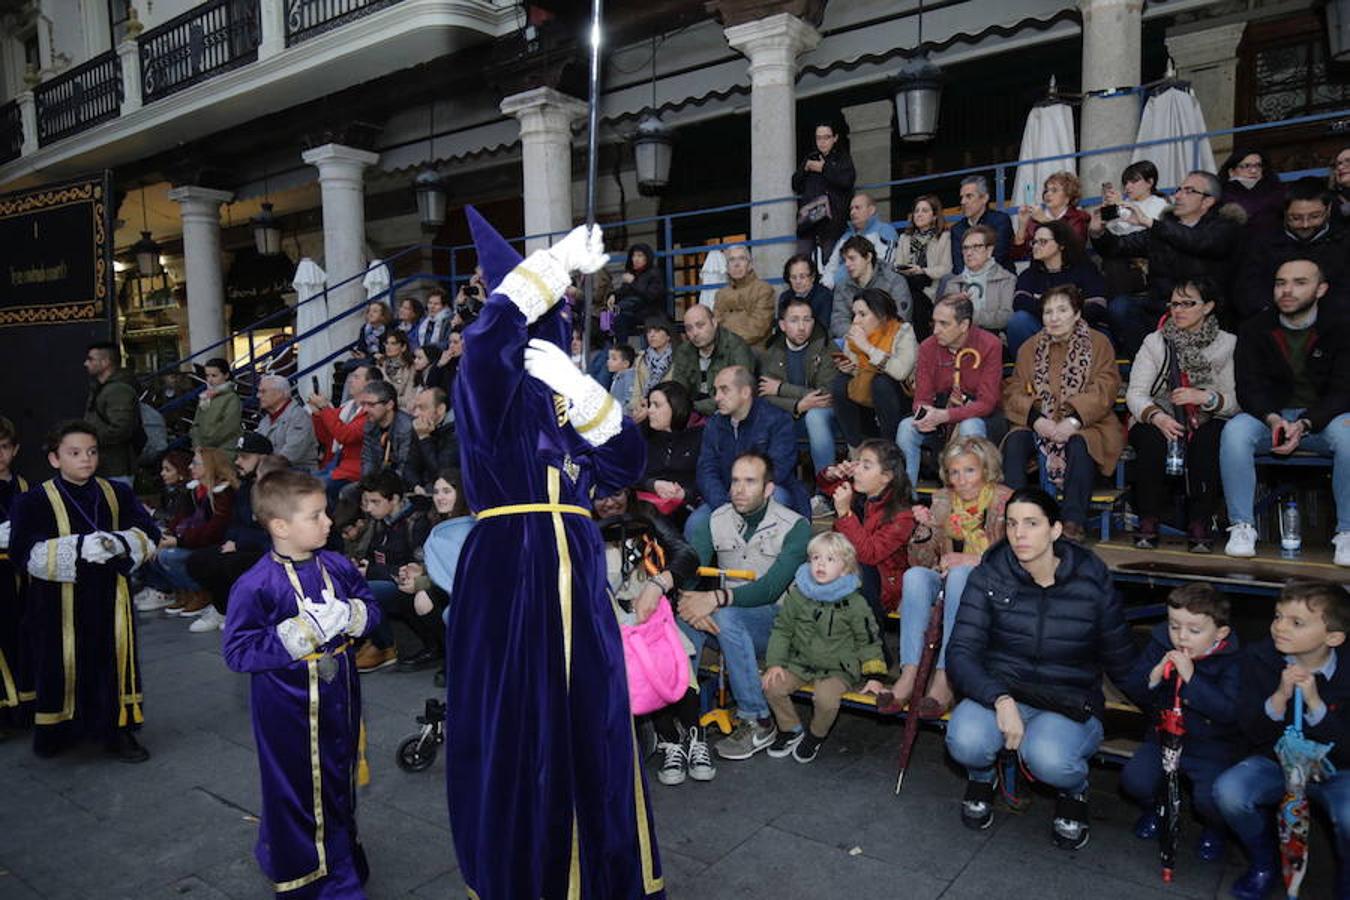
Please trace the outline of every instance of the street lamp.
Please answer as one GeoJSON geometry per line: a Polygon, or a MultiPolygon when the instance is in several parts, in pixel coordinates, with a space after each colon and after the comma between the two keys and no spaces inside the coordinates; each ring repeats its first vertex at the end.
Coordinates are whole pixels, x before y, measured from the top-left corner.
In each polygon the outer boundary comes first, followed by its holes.
{"type": "Polygon", "coordinates": [[[281,229],[277,219],[273,213],[273,205],[269,202],[262,202],[260,213],[251,220],[252,229],[256,251],[263,256],[272,256],[281,253],[281,229]]]}
{"type": "Polygon", "coordinates": [[[142,276],[153,276],[160,273],[160,247],[152,238],[150,231],[144,229],[141,233],[141,239],[134,244],[131,249],[135,256],[138,273],[142,276]]]}
{"type": "Polygon", "coordinates": [[[918,35],[914,56],[907,58],[894,77],[894,96],[897,113],[897,128],[902,141],[921,142],[932,140],[937,133],[943,75],[941,71],[929,58],[927,52],[923,50],[923,33],[922,28],[923,4],[920,0],[918,7],[918,35]]]}
{"type": "Polygon", "coordinates": [[[414,178],[414,186],[419,217],[422,227],[428,230],[438,230],[447,219],[448,194],[439,175],[433,169],[425,169],[414,178]]]}
{"type": "Polygon", "coordinates": [[[668,184],[672,159],[673,143],[670,130],[656,115],[647,114],[640,121],[632,141],[639,189],[643,195],[662,192],[668,184]]]}

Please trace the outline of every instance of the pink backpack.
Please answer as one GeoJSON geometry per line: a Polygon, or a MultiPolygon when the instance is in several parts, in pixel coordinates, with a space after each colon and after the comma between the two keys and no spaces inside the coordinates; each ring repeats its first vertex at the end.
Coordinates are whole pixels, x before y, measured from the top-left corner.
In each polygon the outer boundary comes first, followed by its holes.
{"type": "Polygon", "coordinates": [[[631,710],[634,715],[647,714],[676,702],[684,695],[689,685],[690,671],[689,657],[684,647],[668,601],[663,595],[656,610],[643,624],[620,626],[629,690],[631,710]]]}

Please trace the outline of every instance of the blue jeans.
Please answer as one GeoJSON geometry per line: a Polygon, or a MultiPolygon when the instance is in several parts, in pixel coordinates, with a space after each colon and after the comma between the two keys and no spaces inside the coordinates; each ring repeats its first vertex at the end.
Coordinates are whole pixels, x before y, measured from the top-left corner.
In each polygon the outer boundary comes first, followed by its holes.
{"type": "MultiPolygon", "coordinates": [[[[902,666],[919,664],[924,645],[924,635],[932,607],[943,584],[943,577],[936,571],[923,567],[912,567],[904,571],[900,612],[900,661],[902,666]]],[[[946,590],[944,599],[943,628],[936,668],[945,670],[945,651],[955,623],[961,595],[973,566],[964,565],[954,567],[948,571],[945,581],[946,590]]]]}
{"type": "MultiPolygon", "coordinates": [[[[1265,423],[1246,413],[1238,413],[1224,427],[1220,441],[1220,458],[1221,476],[1230,524],[1254,524],[1254,508],[1256,477],[1254,456],[1271,450],[1271,430],[1265,423]]],[[[1298,448],[1333,458],[1333,491],[1337,514],[1337,533],[1350,531],[1350,412],[1335,417],[1322,431],[1304,435],[1298,448]]],[[[1285,419],[1296,420],[1304,411],[1297,409],[1285,409],[1280,412],[1285,419]]]]}
{"type": "Polygon", "coordinates": [[[1021,345],[1042,328],[1042,322],[1038,316],[1025,310],[1018,310],[1013,313],[1005,327],[1005,332],[1008,350],[1014,360],[1021,345]]]}
{"type": "MultiPolygon", "coordinates": [[[[389,606],[391,602],[397,599],[400,592],[396,584],[392,582],[383,580],[368,581],[373,596],[383,612],[389,606]]],[[[369,636],[376,647],[382,650],[394,646],[395,640],[390,618],[384,613],[379,624],[369,632],[369,636]]]]}
{"type": "Polygon", "coordinates": [[[199,591],[204,590],[187,572],[187,559],[195,551],[187,548],[172,547],[160,550],[151,562],[140,571],[141,580],[149,586],[167,593],[178,591],[199,591]]]}
{"type": "Polygon", "coordinates": [[[1118,357],[1130,359],[1134,358],[1147,335],[1157,329],[1159,319],[1166,310],[1164,302],[1150,294],[1146,295],[1124,294],[1111,299],[1108,308],[1108,319],[1118,357]]]}
{"type": "MultiPolygon", "coordinates": [[[[1151,738],[1142,743],[1121,771],[1121,788],[1128,796],[1146,808],[1153,808],[1160,798],[1164,782],[1161,748],[1157,740],[1151,738]]],[[[1226,766],[1222,762],[1189,754],[1183,749],[1180,759],[1180,771],[1191,784],[1193,805],[1198,818],[1208,825],[1221,825],[1222,820],[1214,799],[1214,783],[1226,766]]]]}
{"type": "Polygon", "coordinates": [[[681,629],[694,645],[694,660],[699,659],[705,642],[710,639],[717,642],[724,656],[727,676],[738,710],[738,716],[745,721],[768,718],[771,712],[763,692],[757,659],[766,652],[768,640],[778,608],[774,603],[764,606],[740,608],[733,606],[716,609],[712,617],[720,632],[716,635],[692,628],[682,620],[678,620],[681,629]]]}
{"type": "MultiPolygon", "coordinates": [[[[1214,800],[1225,822],[1246,848],[1255,865],[1279,866],[1275,823],[1276,809],[1284,797],[1285,783],[1280,765],[1272,758],[1251,756],[1222,773],[1214,783],[1214,800]]],[[[1325,809],[1333,824],[1338,857],[1337,897],[1350,896],[1350,876],[1346,865],[1350,846],[1350,772],[1342,771],[1330,776],[1326,781],[1308,785],[1308,798],[1325,809]]]]}
{"type": "Polygon", "coordinates": [[[805,435],[808,439],[814,474],[818,473],[836,462],[836,428],[833,408],[816,408],[809,410],[800,418],[795,421],[795,426],[798,436],[805,435]]]}
{"type": "MultiPolygon", "coordinates": [[[[917,489],[919,477],[922,448],[926,440],[940,441],[943,431],[921,432],[916,425],[914,419],[911,415],[901,421],[895,439],[904,457],[906,474],[912,491],[917,489]]],[[[988,427],[984,419],[972,417],[957,423],[956,433],[964,437],[972,436],[987,437],[988,427]]]]}
{"type": "MultiPolygon", "coordinates": [[[[1017,708],[1024,722],[1025,732],[1017,753],[1032,777],[1058,790],[1074,794],[1084,794],[1088,787],[1089,758],[1097,751],[1103,736],[1102,723],[1094,717],[1081,724],[1062,715],[1018,703],[1017,708]]],[[[997,727],[995,709],[966,698],[959,703],[951,715],[946,736],[947,750],[955,761],[967,769],[968,779],[989,783],[995,781],[995,765],[999,752],[1004,748],[1004,737],[997,727]]]]}

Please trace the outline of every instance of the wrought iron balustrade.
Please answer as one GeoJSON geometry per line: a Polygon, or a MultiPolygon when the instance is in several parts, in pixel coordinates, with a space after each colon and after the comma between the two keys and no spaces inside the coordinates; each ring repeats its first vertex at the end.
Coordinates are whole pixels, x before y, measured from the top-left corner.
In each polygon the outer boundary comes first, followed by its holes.
{"type": "Polygon", "coordinates": [[[115,52],[108,51],[41,84],[34,90],[39,144],[44,145],[87,129],[119,115],[123,96],[121,61],[115,52]]]}
{"type": "Polygon", "coordinates": [[[0,105],[0,164],[17,158],[21,155],[23,138],[21,110],[16,100],[12,100],[0,105]]]}
{"type": "Polygon", "coordinates": [[[286,0],[286,45],[290,46],[316,36],[343,24],[394,4],[399,0],[286,0]]]}
{"type": "Polygon", "coordinates": [[[256,60],[261,34],[258,0],[209,0],[141,35],[138,40],[142,74],[143,102],[149,103],[256,60]]]}

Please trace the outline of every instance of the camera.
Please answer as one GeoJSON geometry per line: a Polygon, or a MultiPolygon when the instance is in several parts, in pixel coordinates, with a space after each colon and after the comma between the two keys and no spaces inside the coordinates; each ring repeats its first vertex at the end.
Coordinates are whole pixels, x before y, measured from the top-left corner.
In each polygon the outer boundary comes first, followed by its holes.
{"type": "Polygon", "coordinates": [[[1120,215],[1120,207],[1116,204],[1110,204],[1101,206],[1100,217],[1102,221],[1109,221],[1116,220],[1120,215]]]}

